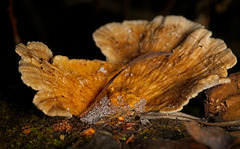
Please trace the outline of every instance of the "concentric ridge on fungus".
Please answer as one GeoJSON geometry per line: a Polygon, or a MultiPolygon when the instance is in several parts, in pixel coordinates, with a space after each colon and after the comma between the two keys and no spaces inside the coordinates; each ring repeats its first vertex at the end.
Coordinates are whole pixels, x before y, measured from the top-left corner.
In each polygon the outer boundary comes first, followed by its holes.
{"type": "Polygon", "coordinates": [[[74,115],[78,116],[83,112],[87,110],[101,91],[105,89],[104,95],[109,98],[110,102],[118,106],[118,98],[122,98],[125,104],[131,108],[142,99],[146,99],[145,112],[155,110],[163,112],[171,112],[178,111],[200,92],[206,89],[219,84],[230,82],[230,80],[227,76],[227,70],[235,65],[237,61],[231,50],[227,48],[223,40],[211,38],[211,32],[207,30],[202,26],[179,16],[158,16],[150,22],[143,20],[124,21],[123,23],[110,23],[103,26],[96,30],[93,34],[94,41],[106,57],[107,61],[102,61],[96,60],[92,61],[86,60],[70,60],[64,56],[56,56],[52,59],[52,53],[43,43],[35,42],[31,42],[26,46],[22,44],[17,45],[16,52],[23,58],[20,62],[19,70],[22,74],[22,80],[27,85],[38,91],[34,98],[33,103],[46,114],[52,116],[69,116],[74,115]],[[170,56],[153,56],[130,65],[119,74],[117,73],[130,62],[140,56],[153,51],[173,52],[170,56]],[[105,87],[107,83],[112,77],[116,77],[106,89],[105,87]]]}

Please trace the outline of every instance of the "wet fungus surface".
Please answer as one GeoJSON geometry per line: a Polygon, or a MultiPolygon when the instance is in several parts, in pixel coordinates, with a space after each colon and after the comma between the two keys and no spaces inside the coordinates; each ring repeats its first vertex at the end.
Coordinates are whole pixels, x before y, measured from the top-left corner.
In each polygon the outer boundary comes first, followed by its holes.
{"type": "Polygon", "coordinates": [[[65,116],[69,117],[73,115],[77,116],[86,111],[93,104],[100,93],[102,98],[107,99],[106,104],[102,108],[113,110],[116,109],[123,112],[130,110],[145,112],[151,111],[170,112],[180,111],[188,102],[200,92],[215,85],[231,82],[227,75],[227,70],[235,65],[237,61],[235,56],[222,40],[211,38],[211,32],[207,30],[202,26],[179,16],[158,16],[149,22],[144,20],[125,21],[122,23],[110,23],[103,26],[96,30],[93,34],[94,41],[106,57],[107,61],[74,59],[70,60],[65,56],[56,56],[52,58],[52,54],[46,45],[40,42],[29,42],[26,46],[22,44],[17,45],[16,51],[21,57],[19,69],[22,75],[23,82],[27,85],[38,91],[33,100],[34,104],[47,115],[52,116],[65,116]],[[158,51],[165,52],[165,54],[159,54],[158,51]],[[138,58],[142,56],[146,58],[138,58]],[[140,111],[137,107],[141,107],[140,111]]]}

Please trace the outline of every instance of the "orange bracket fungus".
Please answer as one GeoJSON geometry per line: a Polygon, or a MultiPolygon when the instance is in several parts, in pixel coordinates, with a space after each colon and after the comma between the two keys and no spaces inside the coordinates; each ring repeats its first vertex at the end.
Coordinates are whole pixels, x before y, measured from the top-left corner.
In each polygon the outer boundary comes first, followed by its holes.
{"type": "Polygon", "coordinates": [[[85,60],[69,59],[64,56],[56,56],[52,58],[52,54],[46,45],[40,42],[29,42],[26,46],[22,44],[17,45],[16,51],[21,57],[19,69],[21,73],[23,82],[27,85],[38,91],[33,100],[33,103],[46,114],[50,116],[84,116],[87,112],[92,116],[95,114],[89,112],[91,109],[96,111],[95,116],[102,112],[103,115],[112,114],[120,111],[134,110],[138,112],[158,111],[167,113],[178,111],[200,92],[215,85],[231,82],[227,75],[227,70],[235,65],[237,61],[235,56],[222,40],[211,38],[211,32],[207,30],[202,26],[196,23],[190,21],[180,16],[158,16],[149,22],[142,20],[125,21],[121,23],[110,23],[103,26],[96,30],[93,34],[94,41],[106,57],[107,61],[93,60],[85,60]],[[100,108],[104,106],[108,110],[95,110],[100,108]]]}

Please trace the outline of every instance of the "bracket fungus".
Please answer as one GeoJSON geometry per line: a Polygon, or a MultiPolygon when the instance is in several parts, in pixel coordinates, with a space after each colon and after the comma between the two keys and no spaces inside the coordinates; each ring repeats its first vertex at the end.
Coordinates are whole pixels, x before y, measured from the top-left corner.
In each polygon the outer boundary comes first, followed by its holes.
{"type": "Polygon", "coordinates": [[[80,60],[74,59],[70,60],[64,56],[56,56],[52,59],[52,54],[50,50],[47,46],[40,42],[29,42],[26,46],[22,44],[17,44],[16,51],[22,58],[20,62],[19,70],[22,74],[21,78],[25,84],[29,86],[38,91],[33,100],[34,104],[47,115],[52,116],[65,116],[70,117],[73,115],[78,115],[83,112],[106,83],[108,78],[113,74],[114,74],[119,65],[117,64],[112,64],[108,62],[97,60],[90,61],[88,60],[80,60]],[[49,63],[51,59],[52,63],[49,63]]]}
{"type": "Polygon", "coordinates": [[[56,56],[53,58],[50,50],[43,43],[37,42],[31,42],[26,46],[22,44],[17,45],[16,51],[22,58],[19,69],[22,74],[22,80],[27,85],[38,91],[33,100],[33,103],[46,114],[50,116],[70,116],[74,115],[78,116],[85,112],[103,97],[109,99],[110,105],[121,106],[126,106],[130,109],[137,109],[139,102],[145,100],[143,107],[140,112],[156,111],[165,112],[173,112],[178,111],[200,92],[206,89],[219,84],[230,82],[230,80],[227,76],[227,70],[235,65],[237,61],[235,56],[222,40],[211,38],[211,32],[207,30],[202,26],[179,16],[158,16],[151,21],[141,20],[125,21],[122,23],[110,23],[103,26],[96,30],[93,34],[94,41],[106,57],[107,61],[91,60],[70,60],[64,56],[56,56]]]}

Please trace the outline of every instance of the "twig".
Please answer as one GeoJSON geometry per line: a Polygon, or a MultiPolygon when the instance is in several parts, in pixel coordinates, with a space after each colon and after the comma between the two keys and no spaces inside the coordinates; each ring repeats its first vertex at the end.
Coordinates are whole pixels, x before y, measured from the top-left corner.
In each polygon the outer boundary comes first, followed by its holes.
{"type": "Polygon", "coordinates": [[[202,121],[198,121],[199,123],[207,125],[216,126],[224,127],[229,126],[240,126],[240,120],[235,120],[237,121],[231,121],[221,122],[217,122],[211,123],[202,121]]]}
{"type": "Polygon", "coordinates": [[[13,35],[14,39],[14,43],[17,44],[21,42],[20,36],[19,36],[17,28],[17,21],[15,17],[14,18],[13,7],[13,0],[8,1],[10,2],[9,5],[8,10],[11,23],[12,27],[13,35]]]}
{"type": "Polygon", "coordinates": [[[222,127],[231,126],[235,126],[239,125],[240,127],[240,120],[233,121],[219,122],[210,123],[212,122],[206,122],[197,117],[180,112],[169,113],[153,112],[149,112],[147,113],[143,113],[139,114],[140,118],[143,119],[164,119],[162,118],[169,119],[176,119],[184,121],[195,121],[201,124],[213,126],[218,126],[222,127]]]}
{"type": "Polygon", "coordinates": [[[141,119],[164,119],[162,118],[171,119],[175,119],[187,121],[193,121],[191,120],[197,121],[201,119],[197,117],[196,117],[180,112],[169,113],[153,112],[150,112],[146,113],[140,113],[139,115],[141,119]]]}

